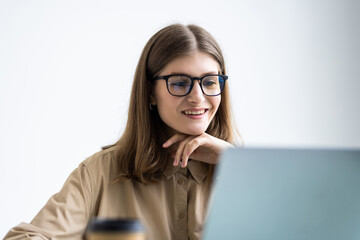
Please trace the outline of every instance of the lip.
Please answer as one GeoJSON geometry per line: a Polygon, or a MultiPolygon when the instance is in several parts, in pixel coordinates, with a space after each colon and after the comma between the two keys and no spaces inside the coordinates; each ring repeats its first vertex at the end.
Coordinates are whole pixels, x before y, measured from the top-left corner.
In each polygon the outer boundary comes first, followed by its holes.
{"type": "Polygon", "coordinates": [[[188,118],[193,119],[202,119],[207,113],[209,109],[207,108],[192,108],[190,109],[186,109],[180,112],[182,113],[182,114],[188,118]],[[195,112],[204,111],[204,113],[195,115],[186,114],[184,113],[188,111],[195,112]]]}

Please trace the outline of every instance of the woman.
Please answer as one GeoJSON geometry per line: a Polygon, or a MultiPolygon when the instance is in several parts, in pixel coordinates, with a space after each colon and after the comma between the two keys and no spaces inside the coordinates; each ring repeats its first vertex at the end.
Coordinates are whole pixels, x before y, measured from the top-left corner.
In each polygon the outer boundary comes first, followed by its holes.
{"type": "Polygon", "coordinates": [[[141,55],[136,71],[132,88],[127,125],[123,134],[116,144],[107,147],[82,162],[77,169],[72,172],[60,192],[51,197],[47,203],[30,224],[22,223],[10,230],[5,239],[82,239],[88,220],[95,216],[108,218],[127,217],[138,217],[146,227],[148,239],[200,239],[207,208],[214,167],[222,150],[232,146],[233,134],[230,116],[229,97],[226,82],[224,59],[220,49],[213,37],[203,29],[194,25],[185,26],[176,24],[164,28],[155,34],[146,45],[141,55]]]}

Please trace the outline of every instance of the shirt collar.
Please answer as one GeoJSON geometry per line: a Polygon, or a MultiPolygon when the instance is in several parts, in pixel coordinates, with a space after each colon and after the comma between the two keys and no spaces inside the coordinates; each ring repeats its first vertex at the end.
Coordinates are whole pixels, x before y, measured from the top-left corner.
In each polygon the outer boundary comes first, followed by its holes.
{"type": "MultiPolygon", "coordinates": [[[[208,164],[199,161],[193,160],[189,160],[187,167],[192,176],[196,181],[198,184],[202,184],[201,183],[207,175],[209,170],[208,164]]],[[[177,172],[180,168],[180,164],[177,166],[173,166],[173,161],[170,160],[168,164],[167,168],[164,173],[165,177],[168,179],[177,172]]]]}

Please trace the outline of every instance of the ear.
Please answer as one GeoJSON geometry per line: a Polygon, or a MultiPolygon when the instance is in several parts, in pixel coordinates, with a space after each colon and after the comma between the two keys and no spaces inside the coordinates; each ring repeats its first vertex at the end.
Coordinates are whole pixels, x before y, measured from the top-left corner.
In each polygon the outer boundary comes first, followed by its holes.
{"type": "Polygon", "coordinates": [[[154,90],[155,92],[154,87],[149,81],[149,85],[148,85],[151,89],[150,97],[150,101],[151,105],[156,105],[156,100],[154,96],[155,95],[154,90]]]}
{"type": "Polygon", "coordinates": [[[152,105],[156,105],[156,100],[154,96],[153,97],[153,93],[151,93],[150,98],[150,102],[152,105]]]}

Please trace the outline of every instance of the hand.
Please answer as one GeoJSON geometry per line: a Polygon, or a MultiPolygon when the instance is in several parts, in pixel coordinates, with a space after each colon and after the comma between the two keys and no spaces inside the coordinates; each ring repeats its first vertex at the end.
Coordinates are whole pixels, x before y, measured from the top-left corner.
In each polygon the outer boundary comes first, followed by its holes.
{"type": "Polygon", "coordinates": [[[168,148],[177,144],[177,148],[176,152],[172,154],[174,161],[173,165],[176,166],[182,161],[181,167],[186,167],[188,162],[189,158],[200,161],[212,164],[217,164],[219,160],[219,156],[221,152],[227,148],[234,146],[229,143],[225,141],[212,136],[206,133],[202,133],[202,134],[195,136],[183,134],[176,134],[166,141],[163,145],[164,148],[168,148]]]}

